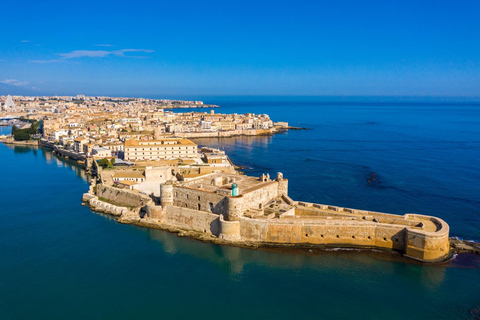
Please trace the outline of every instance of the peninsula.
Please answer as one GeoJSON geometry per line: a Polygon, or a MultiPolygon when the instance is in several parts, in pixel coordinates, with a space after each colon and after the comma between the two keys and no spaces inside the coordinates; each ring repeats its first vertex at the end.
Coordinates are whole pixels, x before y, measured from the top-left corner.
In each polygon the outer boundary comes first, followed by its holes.
{"type": "Polygon", "coordinates": [[[173,231],[206,241],[248,247],[272,246],[283,247],[340,246],[391,249],[418,260],[431,262],[444,261],[450,255],[449,226],[440,218],[409,213],[403,216],[297,201],[288,197],[288,180],[279,172],[273,180],[268,174],[257,177],[246,176],[235,171],[223,153],[207,148],[202,151],[207,165],[187,168],[180,166],[145,167],[142,171],[120,170],[103,170],[95,161],[91,161],[93,173],[99,178],[93,179],[88,193],[84,194],[83,198],[93,210],[109,213],[119,217],[117,221],[173,231]],[[208,166],[208,160],[221,159],[224,166],[208,166]],[[149,189],[150,193],[134,191],[149,189]]]}
{"type": "MultiPolygon", "coordinates": [[[[30,143],[36,142],[62,156],[80,161],[91,174],[90,188],[82,199],[93,210],[113,214],[120,222],[168,230],[205,241],[245,247],[355,247],[394,250],[416,260],[428,262],[441,262],[451,257],[453,250],[476,250],[457,242],[450,244],[448,224],[440,218],[412,213],[403,216],[294,200],[288,196],[288,180],[279,172],[273,178],[267,173],[255,178],[240,173],[226,154],[221,150],[199,146],[188,138],[201,137],[226,137],[236,135],[260,135],[281,132],[289,128],[286,122],[273,122],[267,114],[218,114],[213,111],[180,113],[166,111],[151,100],[135,99],[120,100],[77,96],[75,102],[62,98],[12,100],[7,96],[2,121],[14,121],[14,138],[4,136],[4,142],[30,143]]],[[[183,103],[187,105],[201,105],[201,102],[183,103]]]]}

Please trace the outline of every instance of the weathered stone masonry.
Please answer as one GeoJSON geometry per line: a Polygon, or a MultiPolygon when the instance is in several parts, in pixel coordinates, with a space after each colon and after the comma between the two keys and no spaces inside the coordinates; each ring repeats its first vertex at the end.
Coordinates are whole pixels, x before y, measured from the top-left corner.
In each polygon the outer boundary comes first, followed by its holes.
{"type": "Polygon", "coordinates": [[[161,204],[145,203],[144,199],[133,197],[129,193],[118,196],[116,188],[104,189],[97,187],[97,194],[108,199],[125,202],[131,205],[140,204],[146,208],[146,214],[138,219],[161,227],[178,229],[212,235],[231,245],[348,246],[372,247],[396,250],[410,257],[424,261],[441,261],[449,256],[449,226],[442,220],[435,217],[414,214],[396,215],[317,204],[294,201],[288,197],[288,181],[279,173],[274,181],[268,175],[257,178],[227,173],[216,173],[205,175],[187,182],[169,182],[161,186],[161,204]],[[238,196],[231,196],[234,184],[240,190],[238,196]]]}

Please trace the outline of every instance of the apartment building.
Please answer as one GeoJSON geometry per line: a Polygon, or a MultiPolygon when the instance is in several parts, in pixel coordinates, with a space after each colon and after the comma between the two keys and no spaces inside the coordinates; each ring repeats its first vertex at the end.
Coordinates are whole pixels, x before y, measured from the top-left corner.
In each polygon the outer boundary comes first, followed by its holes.
{"type": "Polygon", "coordinates": [[[188,158],[193,158],[198,157],[197,150],[197,145],[193,142],[191,140],[179,138],[164,138],[166,139],[141,141],[137,140],[126,140],[124,146],[124,160],[129,161],[152,161],[169,159],[188,158]]]}

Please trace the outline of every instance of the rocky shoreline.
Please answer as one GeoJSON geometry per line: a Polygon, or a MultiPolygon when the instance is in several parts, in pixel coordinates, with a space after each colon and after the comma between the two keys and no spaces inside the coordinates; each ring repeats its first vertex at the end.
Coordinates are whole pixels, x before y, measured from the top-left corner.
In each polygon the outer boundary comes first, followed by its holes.
{"type": "Polygon", "coordinates": [[[450,237],[450,242],[451,248],[453,248],[456,253],[463,253],[467,252],[470,253],[479,254],[480,256],[480,243],[468,240],[462,240],[455,237],[450,237]]]}

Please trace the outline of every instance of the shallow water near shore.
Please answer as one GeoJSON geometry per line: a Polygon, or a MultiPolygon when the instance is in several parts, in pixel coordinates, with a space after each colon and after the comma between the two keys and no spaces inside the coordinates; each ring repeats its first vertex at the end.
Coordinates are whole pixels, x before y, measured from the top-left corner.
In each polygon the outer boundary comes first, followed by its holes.
{"type": "MultiPolygon", "coordinates": [[[[219,316],[231,319],[351,318],[366,319],[480,319],[480,261],[477,255],[461,255],[448,264],[435,266],[412,263],[394,253],[348,250],[279,252],[275,250],[256,250],[214,245],[176,236],[164,231],[119,224],[110,216],[93,213],[81,204],[81,196],[87,189],[87,177],[79,167],[43,149],[0,144],[2,169],[0,224],[0,315],[1,319],[170,318],[210,318],[219,316]]],[[[290,194],[294,199],[402,214],[412,212],[439,216],[450,224],[452,236],[480,240],[479,177],[476,162],[480,153],[480,107],[476,106],[394,106],[330,106],[291,102],[218,101],[222,107],[215,112],[266,112],[275,120],[312,128],[308,131],[294,131],[267,137],[239,137],[224,139],[198,139],[196,143],[224,148],[235,163],[244,166],[247,174],[275,173],[281,170],[290,183],[290,194]],[[367,182],[372,171],[377,174],[381,183],[371,186],[367,182]]]]}

